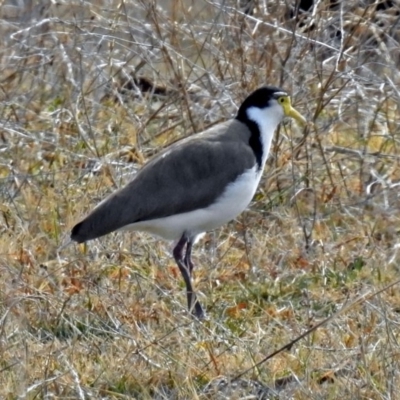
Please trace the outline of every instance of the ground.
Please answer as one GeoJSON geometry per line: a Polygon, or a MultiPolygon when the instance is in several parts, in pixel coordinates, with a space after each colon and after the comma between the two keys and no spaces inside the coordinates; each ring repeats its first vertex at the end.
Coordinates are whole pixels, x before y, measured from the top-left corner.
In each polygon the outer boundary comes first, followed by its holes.
{"type": "Polygon", "coordinates": [[[307,10],[296,9],[293,2],[244,1],[106,1],[4,2],[0,9],[2,40],[0,44],[0,230],[0,399],[74,398],[78,399],[289,399],[399,399],[399,338],[400,308],[399,271],[400,226],[399,171],[400,37],[398,27],[400,1],[317,2],[307,10]],[[279,127],[261,184],[249,209],[229,224],[207,235],[194,247],[195,287],[208,316],[202,323],[188,316],[183,282],[171,255],[172,244],[141,233],[121,232],[88,243],[86,247],[67,243],[71,227],[107,194],[126,183],[149,158],[170,143],[232,117],[247,94],[266,82],[290,91],[294,105],[310,122],[305,129],[288,120],[279,127]]]}

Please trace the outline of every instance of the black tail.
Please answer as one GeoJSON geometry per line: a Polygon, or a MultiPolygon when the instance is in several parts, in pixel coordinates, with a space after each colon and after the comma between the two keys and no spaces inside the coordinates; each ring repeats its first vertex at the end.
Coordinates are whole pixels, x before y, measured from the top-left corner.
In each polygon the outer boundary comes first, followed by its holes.
{"type": "Polygon", "coordinates": [[[89,240],[84,232],[83,225],[84,227],[84,221],[80,222],[73,227],[71,233],[71,239],[76,242],[81,243],[86,242],[84,241],[89,240]]]}
{"type": "Polygon", "coordinates": [[[98,238],[121,228],[125,225],[130,224],[129,220],[125,221],[124,216],[129,215],[129,212],[120,212],[120,206],[113,204],[114,197],[110,197],[109,200],[102,203],[97,207],[82,220],[73,227],[71,233],[71,239],[79,243],[98,238]]]}
{"type": "Polygon", "coordinates": [[[71,239],[76,242],[81,243],[85,242],[89,240],[95,239],[110,233],[118,229],[123,226],[113,223],[115,221],[112,220],[107,223],[101,214],[101,210],[96,210],[96,209],[84,219],[73,227],[71,233],[71,239]]]}
{"type": "Polygon", "coordinates": [[[115,192],[103,201],[90,212],[87,216],[74,226],[71,232],[71,240],[81,243],[93,239],[98,238],[137,221],[138,217],[137,208],[135,198],[131,193],[133,190],[131,186],[133,181],[121,190],[115,192]]]}

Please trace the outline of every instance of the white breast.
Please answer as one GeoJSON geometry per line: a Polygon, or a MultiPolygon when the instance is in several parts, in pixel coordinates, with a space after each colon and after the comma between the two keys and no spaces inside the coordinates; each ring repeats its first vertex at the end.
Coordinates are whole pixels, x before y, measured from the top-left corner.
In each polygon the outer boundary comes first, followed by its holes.
{"type": "Polygon", "coordinates": [[[162,218],[139,222],[127,226],[123,229],[128,229],[148,232],[162,237],[169,240],[175,240],[180,238],[185,231],[194,236],[200,233],[212,230],[230,221],[246,209],[253,197],[261,177],[261,172],[256,165],[252,168],[247,170],[233,182],[229,184],[221,196],[212,204],[206,208],[162,218]]]}

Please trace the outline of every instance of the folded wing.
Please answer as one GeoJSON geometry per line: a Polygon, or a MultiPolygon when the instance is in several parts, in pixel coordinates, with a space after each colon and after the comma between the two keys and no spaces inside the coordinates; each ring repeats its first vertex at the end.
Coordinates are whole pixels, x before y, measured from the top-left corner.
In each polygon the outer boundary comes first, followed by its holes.
{"type": "Polygon", "coordinates": [[[223,193],[226,186],[233,181],[246,170],[253,167],[256,161],[254,154],[246,142],[237,138],[238,134],[232,133],[232,141],[228,135],[201,135],[169,147],[144,166],[126,186],[112,194],[103,201],[85,218],[72,229],[71,238],[79,243],[102,236],[136,222],[161,218],[206,207],[213,203],[223,193]]]}

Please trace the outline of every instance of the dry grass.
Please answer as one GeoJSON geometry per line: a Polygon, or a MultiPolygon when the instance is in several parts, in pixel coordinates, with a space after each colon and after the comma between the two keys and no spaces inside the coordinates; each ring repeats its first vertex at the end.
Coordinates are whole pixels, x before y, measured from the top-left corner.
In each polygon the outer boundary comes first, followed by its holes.
{"type": "Polygon", "coordinates": [[[21,2],[4,1],[0,10],[2,39],[0,46],[0,160],[1,194],[0,217],[0,399],[74,398],[81,399],[147,399],[246,398],[317,399],[400,399],[399,353],[400,291],[396,285],[375,295],[370,295],[397,281],[400,257],[399,141],[400,63],[399,1],[340,1],[330,9],[327,1],[317,2],[315,9],[294,18],[290,1],[254,1],[255,7],[248,16],[239,9],[237,1],[188,1],[105,0],[101,1],[21,2]],[[118,233],[89,243],[87,251],[72,245],[57,252],[73,223],[105,195],[124,183],[150,156],[169,143],[232,116],[244,95],[266,82],[283,86],[293,93],[295,105],[311,122],[305,141],[296,125],[283,125],[278,132],[265,177],[250,210],[224,228],[208,234],[195,251],[195,286],[210,318],[201,324],[187,315],[183,283],[170,255],[170,244],[139,233],[118,233]],[[230,384],[224,385],[220,377],[235,377],[346,305],[344,311],[315,331],[230,384]],[[165,96],[157,96],[126,83],[130,76],[149,78],[165,96]]]}

